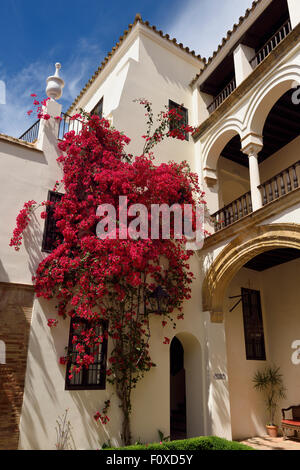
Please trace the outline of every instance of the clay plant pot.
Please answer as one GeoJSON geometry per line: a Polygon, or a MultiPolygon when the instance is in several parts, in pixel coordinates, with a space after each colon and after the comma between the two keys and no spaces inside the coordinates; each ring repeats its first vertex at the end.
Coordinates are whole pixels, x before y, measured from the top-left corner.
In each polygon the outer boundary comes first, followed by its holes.
{"type": "Polygon", "coordinates": [[[268,435],[273,438],[279,437],[278,436],[278,426],[274,425],[268,425],[266,426],[268,434],[268,435]]]}

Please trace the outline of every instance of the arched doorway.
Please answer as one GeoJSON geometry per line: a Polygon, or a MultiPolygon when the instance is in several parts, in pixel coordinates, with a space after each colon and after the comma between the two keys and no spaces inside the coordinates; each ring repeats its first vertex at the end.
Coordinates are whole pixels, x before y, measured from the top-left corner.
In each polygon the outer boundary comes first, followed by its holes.
{"type": "Polygon", "coordinates": [[[299,224],[295,224],[281,223],[249,228],[232,241],[224,248],[211,265],[202,284],[202,293],[203,311],[210,311],[212,317],[219,321],[223,322],[223,305],[225,294],[230,282],[238,271],[249,261],[255,256],[268,250],[280,248],[293,248],[300,249],[300,228],[299,224]]]}
{"type": "MultiPolygon", "coordinates": [[[[284,379],[284,384],[287,390],[287,400],[280,402],[280,408],[284,408],[298,400],[300,383],[299,364],[293,360],[295,345],[300,338],[299,313],[300,295],[298,286],[300,275],[300,226],[296,224],[281,223],[251,228],[229,243],[212,264],[203,284],[203,311],[211,311],[211,322],[225,322],[227,361],[231,414],[232,436],[235,440],[257,435],[266,435],[265,424],[268,419],[264,398],[253,388],[253,378],[257,370],[263,370],[266,365],[275,365],[279,367],[284,379]]],[[[275,418],[280,425],[280,413],[275,418]]]]}
{"type": "Polygon", "coordinates": [[[206,414],[203,397],[204,393],[204,373],[203,366],[202,349],[198,339],[193,334],[186,332],[180,332],[173,339],[170,346],[170,430],[172,439],[197,437],[204,434],[204,417],[206,414]]]}
{"type": "Polygon", "coordinates": [[[186,422],[186,387],[184,363],[184,350],[180,340],[176,337],[174,337],[171,343],[170,350],[170,435],[172,440],[181,439],[185,439],[187,435],[186,422]]]}

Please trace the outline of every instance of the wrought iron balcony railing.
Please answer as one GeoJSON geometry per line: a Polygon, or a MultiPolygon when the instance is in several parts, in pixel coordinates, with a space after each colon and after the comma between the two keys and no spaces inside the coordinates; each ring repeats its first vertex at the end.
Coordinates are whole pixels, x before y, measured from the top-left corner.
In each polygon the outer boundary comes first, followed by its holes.
{"type": "MultiPolygon", "coordinates": [[[[62,140],[65,134],[66,133],[72,130],[74,130],[76,134],[81,130],[82,126],[82,122],[77,119],[74,119],[70,116],[64,113],[61,113],[61,120],[59,123],[58,132],[57,136],[59,140],[62,140]]],[[[27,142],[32,143],[36,142],[38,138],[40,124],[40,120],[38,120],[27,130],[19,137],[19,139],[27,142]]]]}
{"type": "Polygon", "coordinates": [[[75,134],[78,134],[82,128],[82,122],[77,119],[73,119],[72,116],[67,115],[67,114],[62,112],[61,115],[61,120],[59,125],[58,134],[58,140],[62,140],[65,134],[73,130],[75,131],[75,134]]]}
{"type": "Polygon", "coordinates": [[[39,131],[40,120],[38,120],[27,130],[19,137],[19,139],[30,143],[34,143],[37,140],[39,131]]]}

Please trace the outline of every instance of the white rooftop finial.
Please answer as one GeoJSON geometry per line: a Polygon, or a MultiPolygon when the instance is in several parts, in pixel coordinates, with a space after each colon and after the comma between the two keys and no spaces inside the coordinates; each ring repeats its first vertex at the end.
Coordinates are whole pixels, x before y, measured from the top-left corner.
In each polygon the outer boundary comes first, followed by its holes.
{"type": "Polygon", "coordinates": [[[59,70],[61,69],[61,65],[58,61],[55,65],[56,69],[55,76],[58,77],[59,77],[59,70]]]}
{"type": "Polygon", "coordinates": [[[62,95],[62,90],[64,86],[64,81],[59,75],[59,71],[61,67],[61,63],[56,63],[55,66],[56,68],[55,75],[47,77],[47,85],[46,92],[47,96],[54,100],[55,100],[59,99],[62,95]]]}

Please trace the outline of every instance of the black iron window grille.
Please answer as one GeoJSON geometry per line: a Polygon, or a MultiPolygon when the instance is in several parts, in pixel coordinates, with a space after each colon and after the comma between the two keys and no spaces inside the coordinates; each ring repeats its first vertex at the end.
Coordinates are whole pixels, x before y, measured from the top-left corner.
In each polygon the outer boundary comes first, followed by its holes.
{"type": "Polygon", "coordinates": [[[265,346],[263,322],[261,304],[260,291],[242,288],[242,301],[243,309],[244,329],[246,353],[246,360],[266,360],[265,346]]]}
{"type": "Polygon", "coordinates": [[[47,207],[46,212],[47,212],[47,216],[45,220],[43,239],[42,246],[42,251],[50,253],[63,241],[63,236],[58,230],[56,226],[56,221],[54,217],[55,204],[59,203],[64,193],[60,193],[53,191],[49,191],[47,200],[54,203],[47,207]]]}
{"type": "MultiPolygon", "coordinates": [[[[170,100],[169,101],[169,110],[170,110],[174,109],[177,113],[178,114],[182,116],[182,120],[180,121],[180,125],[188,126],[188,110],[184,107],[170,100]]],[[[170,131],[174,130],[174,129],[178,128],[178,126],[177,121],[171,119],[170,124],[170,131]]],[[[184,132],[185,136],[185,140],[189,141],[189,134],[184,132]]]]}
{"type": "Polygon", "coordinates": [[[106,381],[106,372],[107,346],[108,342],[107,337],[108,321],[101,321],[91,322],[76,317],[71,319],[70,328],[68,352],[68,358],[66,374],[65,389],[68,390],[88,390],[105,389],[106,381]],[[94,362],[87,367],[83,366],[80,371],[76,373],[74,367],[78,366],[76,360],[79,354],[76,348],[78,344],[82,344],[85,349],[85,353],[94,356],[94,362]],[[84,333],[89,331],[92,327],[96,337],[101,337],[103,341],[89,347],[86,347],[84,339],[86,337],[84,333]]]}

